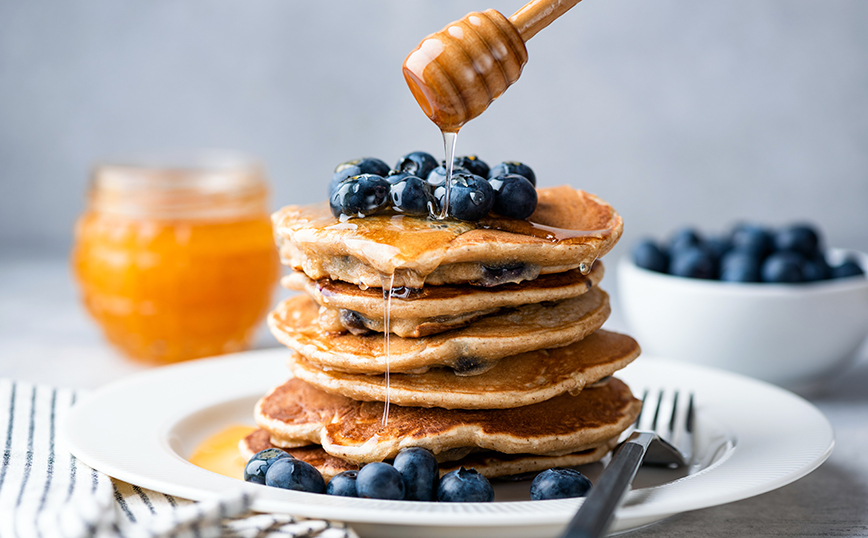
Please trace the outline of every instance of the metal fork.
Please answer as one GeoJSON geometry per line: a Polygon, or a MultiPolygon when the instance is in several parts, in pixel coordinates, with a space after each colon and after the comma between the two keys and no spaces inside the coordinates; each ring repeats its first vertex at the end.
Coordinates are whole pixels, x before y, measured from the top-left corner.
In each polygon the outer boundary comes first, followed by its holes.
{"type": "Polygon", "coordinates": [[[688,401],[679,405],[679,391],[673,391],[670,399],[663,388],[656,395],[657,400],[651,415],[652,394],[646,389],[642,398],[643,406],[635,423],[635,430],[619,447],[562,536],[562,538],[595,538],[603,535],[611,522],[615,510],[620,503],[639,468],[642,464],[678,467],[688,465],[692,459],[694,409],[693,394],[689,393],[688,401]],[[664,415],[671,399],[671,411],[668,421],[664,415]]]}

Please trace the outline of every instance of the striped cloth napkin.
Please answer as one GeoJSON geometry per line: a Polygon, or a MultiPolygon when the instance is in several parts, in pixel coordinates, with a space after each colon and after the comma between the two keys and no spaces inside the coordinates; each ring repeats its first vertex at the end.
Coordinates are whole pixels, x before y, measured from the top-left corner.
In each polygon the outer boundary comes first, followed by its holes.
{"type": "Polygon", "coordinates": [[[304,519],[282,514],[254,514],[250,512],[251,500],[250,495],[241,494],[209,502],[194,502],[148,490],[113,479],[83,464],[68,452],[57,435],[58,425],[79,394],[75,390],[53,388],[0,378],[0,441],[4,450],[0,467],[0,538],[73,538],[86,537],[109,538],[206,538],[217,537],[240,538],[286,538],[290,537],[357,538],[356,534],[342,523],[304,519]]]}

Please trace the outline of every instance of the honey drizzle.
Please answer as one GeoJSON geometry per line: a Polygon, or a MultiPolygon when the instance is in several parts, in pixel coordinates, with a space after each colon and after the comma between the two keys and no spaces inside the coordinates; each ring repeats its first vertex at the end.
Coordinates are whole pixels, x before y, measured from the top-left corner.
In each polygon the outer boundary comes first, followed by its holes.
{"type": "Polygon", "coordinates": [[[451,192],[451,184],[454,166],[454,159],[457,136],[457,132],[441,131],[443,137],[445,156],[445,160],[444,164],[446,173],[445,178],[445,192],[443,205],[440,209],[440,214],[437,216],[438,220],[446,219],[448,215],[451,192]]]}
{"type": "Polygon", "coordinates": [[[384,310],[384,344],[385,366],[385,387],[386,389],[384,410],[382,420],[382,427],[386,428],[388,421],[390,406],[390,321],[391,301],[393,296],[394,290],[393,286],[394,282],[394,272],[390,275],[381,275],[384,310]]]}

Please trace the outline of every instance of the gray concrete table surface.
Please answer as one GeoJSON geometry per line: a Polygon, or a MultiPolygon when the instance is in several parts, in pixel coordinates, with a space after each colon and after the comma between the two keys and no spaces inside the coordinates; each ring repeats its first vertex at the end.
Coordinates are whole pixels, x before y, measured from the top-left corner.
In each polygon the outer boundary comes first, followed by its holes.
{"type": "MultiPolygon", "coordinates": [[[[863,352],[855,365],[832,380],[819,392],[805,396],[824,413],[834,427],[837,442],[829,460],[808,476],[778,490],[730,504],[681,514],[630,534],[637,537],[740,536],[844,537],[868,537],[868,359],[863,352]]],[[[98,328],[82,308],[66,259],[6,255],[0,257],[0,377],[59,386],[90,389],[149,368],[123,358],[103,340],[98,328]]],[[[277,345],[262,326],[257,334],[255,348],[277,345]]],[[[614,312],[606,327],[617,330],[623,327],[615,299],[614,312]]],[[[614,278],[603,283],[616,300],[614,278]]]]}

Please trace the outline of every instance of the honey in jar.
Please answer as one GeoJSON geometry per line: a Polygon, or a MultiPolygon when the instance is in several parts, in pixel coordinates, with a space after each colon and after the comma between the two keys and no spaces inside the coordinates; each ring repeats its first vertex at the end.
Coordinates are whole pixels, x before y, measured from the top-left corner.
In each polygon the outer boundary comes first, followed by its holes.
{"type": "Polygon", "coordinates": [[[108,340],[132,358],[154,363],[167,363],[243,350],[251,341],[256,328],[270,307],[273,290],[279,275],[279,265],[273,240],[268,205],[268,188],[262,168],[245,159],[210,156],[191,163],[166,166],[143,164],[106,164],[96,167],[90,185],[87,209],[77,222],[71,262],[87,309],[102,328],[108,340]]]}

